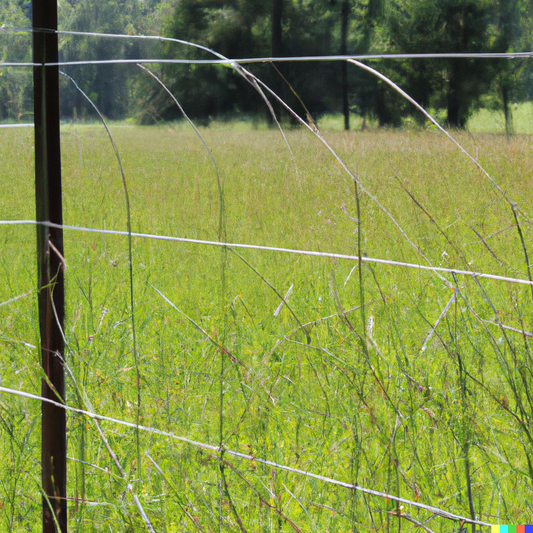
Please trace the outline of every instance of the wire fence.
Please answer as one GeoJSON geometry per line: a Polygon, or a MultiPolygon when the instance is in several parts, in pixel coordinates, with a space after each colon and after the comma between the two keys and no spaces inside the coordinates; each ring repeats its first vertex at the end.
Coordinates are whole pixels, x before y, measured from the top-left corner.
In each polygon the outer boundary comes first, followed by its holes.
{"type": "MultiPolygon", "coordinates": [[[[140,317],[106,345],[93,366],[85,356],[111,310],[104,306],[84,348],[74,334],[82,305],[63,334],[68,351],[67,365],[71,390],[65,405],[15,387],[17,372],[8,371],[13,386],[0,387],[2,394],[38,402],[48,402],[84,419],[71,418],[78,453],[72,473],[76,480],[75,507],[113,507],[117,516],[132,528],[137,526],[119,500],[129,493],[148,531],[178,530],[159,502],[172,507],[196,530],[279,530],[325,530],[323,510],[329,509],[328,528],[391,529],[390,519],[405,520],[431,533],[427,521],[439,517],[473,525],[488,526],[500,518],[501,494],[520,483],[520,496],[505,516],[531,518],[532,509],[524,504],[531,492],[530,430],[533,414],[529,393],[531,310],[530,295],[512,291],[515,286],[533,290],[528,252],[531,237],[528,207],[518,205],[513,194],[425,110],[384,75],[359,60],[437,58],[530,58],[533,54],[430,54],[228,59],[209,49],[175,39],[82,32],[57,32],[61,35],[177,42],[213,53],[216,60],[149,59],[57,62],[52,65],[177,63],[229,65],[259,93],[273,114],[271,101],[276,101],[320,142],[333,162],[355,188],[356,217],[348,217],[355,226],[357,255],[226,240],[227,193],[205,132],[196,131],[214,166],[219,196],[218,241],[133,231],[128,199],[128,231],[78,225],[42,223],[28,219],[0,220],[1,228],[43,225],[82,235],[128,237],[131,246],[127,259],[130,303],[111,313],[117,319],[107,335],[140,317]],[[472,268],[459,234],[452,236],[406,185],[397,189],[412,202],[413,213],[404,216],[376,183],[360,176],[326,137],[293,110],[261,80],[241,65],[275,61],[346,61],[379,77],[426,115],[487,184],[491,199],[484,202],[497,212],[497,233],[515,230],[511,258],[488,246],[488,235],[477,240],[505,271],[502,261],[512,261],[513,276],[472,268]],[[166,295],[162,280],[149,273],[141,290],[141,252],[132,252],[132,240],[220,248],[220,257],[199,255],[199,261],[218,261],[221,317],[191,316],[166,295]],[[293,306],[294,294],[280,290],[268,278],[277,278],[277,266],[264,275],[251,259],[241,256],[236,250],[288,256],[294,270],[298,256],[349,264],[344,287],[356,270],[358,278],[350,296],[358,305],[346,311],[333,275],[329,282],[330,303],[338,311],[305,323],[296,315],[309,314],[312,304],[293,306]],[[148,288],[180,316],[179,342],[184,352],[194,352],[198,360],[183,367],[182,400],[163,398],[163,380],[178,367],[168,361],[152,381],[149,376],[166,350],[136,346],[135,329],[146,327],[158,310],[138,310],[148,288]],[[245,331],[258,328],[241,295],[228,302],[229,255],[274,295],[275,301],[291,313],[298,327],[287,332],[289,321],[280,322],[261,343],[260,355],[247,356],[245,347],[235,339],[245,331]],[[422,262],[366,256],[361,230],[366,210],[407,247],[393,250],[422,262]],[[401,310],[392,315],[382,288],[398,293],[400,303],[419,284],[434,295],[427,306],[439,315],[436,321],[422,304],[414,304],[423,326],[411,332],[401,310]],[[440,239],[464,268],[438,265],[405,223],[415,211],[426,220],[433,239],[440,239]],[[165,423],[160,411],[170,411],[176,401],[183,412],[193,408],[203,421],[192,433],[203,435],[202,441],[156,427],[165,423]],[[100,466],[103,454],[113,461],[119,474],[113,501],[100,500],[86,475],[109,475],[109,468],[100,466]],[[100,371],[102,354],[118,352],[114,376],[125,375],[133,368],[143,376],[142,382],[120,382],[121,391],[100,371]],[[142,474],[139,436],[135,446],[126,436],[103,430],[102,421],[158,437],[142,441],[143,455],[155,469],[142,474]],[[276,470],[364,495],[362,501],[335,494],[333,506],[319,486],[278,477],[276,470]],[[431,486],[440,467],[434,454],[445,458],[447,487],[457,491],[439,495],[439,505],[432,505],[431,486]],[[97,412],[96,403],[133,415],[131,389],[145,400],[135,422],[97,412]],[[166,449],[173,440],[213,453],[214,460],[166,449]],[[398,288],[389,269],[380,282],[373,265],[413,271],[413,278],[398,277],[398,288]],[[300,465],[300,433],[312,449],[306,468],[291,467],[289,458],[300,465]],[[95,422],[97,451],[92,450],[86,419],[95,422]],[[251,453],[234,450],[247,423],[251,429],[243,444],[251,453]],[[374,317],[378,313],[388,325],[380,336],[374,330],[374,317]],[[182,323],[194,325],[200,339],[182,332],[182,323]],[[436,287],[452,289],[442,306],[436,287]],[[328,325],[311,339],[309,330],[321,321],[328,325]],[[109,405],[100,397],[104,383],[111,388],[109,405]],[[249,466],[236,468],[226,456],[244,460],[249,466]],[[291,346],[268,367],[283,342],[291,346]],[[284,403],[284,395],[299,385],[299,393],[284,403]],[[377,479],[393,491],[368,486],[377,479]],[[198,392],[183,385],[194,377],[198,392]],[[444,504],[465,509],[463,513],[448,511],[444,504]],[[400,504],[413,507],[417,514],[411,517],[400,504]],[[239,300],[245,309],[241,317],[234,309],[239,300]],[[450,369],[430,369],[433,357],[438,364],[450,369]],[[361,312],[356,320],[346,316],[355,309],[361,312]],[[328,414],[315,414],[314,401],[328,414]],[[366,310],[378,300],[381,310],[366,310]],[[119,453],[131,463],[124,469],[119,453]],[[153,353],[149,366],[141,359],[153,353]],[[252,453],[258,447],[272,455],[252,453]],[[365,496],[377,497],[380,503],[371,503],[365,496]],[[281,404],[279,413],[264,415],[281,404]],[[312,505],[322,510],[312,518],[312,505]],[[424,440],[427,449],[421,450],[417,440],[424,440]],[[123,355],[126,351],[135,356],[133,362],[123,355]],[[426,423],[416,422],[417,415],[426,417],[426,423]],[[498,424],[499,445],[492,423],[498,424]],[[441,450],[439,438],[451,449],[441,450]],[[430,281],[419,282],[422,271],[430,281]],[[156,450],[163,468],[153,459],[156,450]],[[276,390],[281,381],[290,388],[276,390]],[[457,278],[470,278],[470,286],[457,278]],[[214,404],[205,416],[207,402],[214,404]],[[85,461],[91,452],[95,462],[85,461]],[[318,494],[323,503],[313,504],[318,494]],[[281,450],[292,445],[291,454],[281,450]],[[413,498],[400,496],[406,490],[413,498]],[[301,332],[306,340],[295,340],[301,332]]],[[[92,281],[86,289],[78,274],[80,267],[67,251],[62,262],[91,308],[86,322],[96,322],[91,302],[92,281]]],[[[23,455],[13,422],[7,414],[1,419],[8,430],[3,445],[17,468],[23,455]]],[[[311,169],[300,170],[293,138],[273,115],[298,177],[311,169]]],[[[110,128],[94,105],[109,135],[120,170],[126,196],[135,199],[110,128]]],[[[23,498],[15,487],[3,497],[14,515],[23,498]]],[[[28,292],[5,299],[0,306],[7,309],[34,293],[28,292]]],[[[33,342],[1,333],[4,340],[35,350],[33,342]]],[[[83,532],[86,520],[110,520],[87,511],[76,525],[83,532]]],[[[5,62],[2,67],[33,67],[37,64],[5,62]]],[[[19,239],[14,232],[4,237],[12,246],[19,239]]],[[[41,375],[34,369],[25,386],[41,375]]],[[[29,28],[11,28],[12,32],[31,32],[29,28]]],[[[82,93],[82,80],[71,79],[82,93]]],[[[160,259],[150,265],[156,272],[160,259]]],[[[195,277],[185,269],[182,276],[195,277]]]]}

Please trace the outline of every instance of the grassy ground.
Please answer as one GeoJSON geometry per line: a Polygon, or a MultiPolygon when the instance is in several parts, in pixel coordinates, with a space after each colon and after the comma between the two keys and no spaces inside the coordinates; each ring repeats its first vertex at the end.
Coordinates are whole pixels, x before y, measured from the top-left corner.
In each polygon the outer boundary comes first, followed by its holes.
{"type": "MultiPolygon", "coordinates": [[[[470,132],[480,132],[505,133],[505,121],[503,112],[480,109],[472,116],[467,125],[470,132]]],[[[530,134],[533,130],[533,104],[530,102],[520,104],[511,106],[512,120],[515,133],[525,133],[530,134]]]]}
{"type": "MultiPolygon", "coordinates": [[[[135,238],[133,255],[135,312],[141,380],[142,423],[174,434],[249,454],[492,523],[532,523],[533,404],[529,387],[533,371],[529,338],[496,324],[533,332],[532,293],[527,285],[369,263],[323,257],[307,257],[271,251],[227,249],[135,238]],[[458,292],[431,338],[427,336],[454,294],[458,292]],[[293,286],[287,305],[275,316],[281,297],[293,286]]],[[[288,131],[294,161],[277,131],[246,131],[221,124],[202,131],[219,167],[224,206],[221,225],[219,188],[211,162],[197,138],[185,129],[114,127],[132,201],[132,231],[175,236],[365,256],[528,279],[526,251],[532,245],[531,164],[533,146],[529,137],[463,133],[458,138],[503,189],[509,201],[448,141],[435,132],[328,132],[324,135],[359,180],[359,188],[323,146],[306,131],[288,131]]],[[[396,503],[224,454],[223,463],[216,454],[148,432],[141,432],[139,465],[134,430],[105,421],[100,428],[125,471],[122,476],[93,420],[69,414],[69,466],[70,526],[73,531],[141,531],[145,529],[131,495],[137,494],[157,531],[291,531],[291,522],[302,531],[398,531],[396,503]]],[[[68,404],[134,423],[137,399],[129,291],[127,242],[125,237],[66,231],[67,282],[68,404]]],[[[0,307],[0,385],[39,393],[41,376],[35,298],[34,227],[2,226],[0,303],[29,292],[28,296],[0,307]]],[[[65,224],[126,230],[124,196],[113,152],[101,126],[63,127],[65,224]]],[[[30,400],[4,395],[0,397],[0,520],[4,531],[39,531],[39,405],[30,400]]],[[[2,219],[33,219],[32,130],[0,130],[3,191],[0,209],[2,219]]],[[[455,532],[460,525],[435,516],[427,525],[432,531],[455,532]]],[[[421,522],[432,514],[404,504],[403,512],[421,522]]],[[[410,531],[416,527],[402,518],[401,527],[410,531]]]]}
{"type": "MultiPolygon", "coordinates": [[[[466,125],[466,130],[473,133],[505,133],[505,120],[503,111],[486,109],[479,109],[473,112],[466,125]]],[[[533,133],[533,105],[530,101],[523,103],[511,105],[512,125],[515,133],[522,134],[529,134],[533,133]]],[[[342,131],[344,128],[344,117],[340,114],[334,114],[322,117],[319,121],[319,126],[321,130],[334,131],[342,131]]],[[[351,115],[350,120],[350,125],[352,129],[361,129],[363,123],[362,118],[357,115],[351,115]]],[[[444,109],[440,113],[433,110],[432,115],[444,124],[446,117],[444,109]]],[[[405,127],[418,127],[413,119],[409,118],[405,120],[405,127]]],[[[366,127],[377,127],[377,124],[373,121],[368,121],[366,127]]]]}

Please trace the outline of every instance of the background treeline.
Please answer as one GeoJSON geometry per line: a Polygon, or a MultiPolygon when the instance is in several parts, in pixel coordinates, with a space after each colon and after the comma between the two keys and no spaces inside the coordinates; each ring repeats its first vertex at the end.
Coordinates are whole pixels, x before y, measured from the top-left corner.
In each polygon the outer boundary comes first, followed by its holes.
{"type": "MultiPolygon", "coordinates": [[[[533,0],[165,0],[64,0],[60,5],[60,29],[124,34],[163,35],[201,44],[231,58],[315,55],[453,52],[515,52],[532,50],[533,0]]],[[[473,110],[479,106],[504,110],[508,131],[512,130],[511,104],[533,98],[531,80],[533,72],[531,59],[499,60],[418,59],[374,61],[373,66],[390,77],[424,106],[431,108],[451,127],[462,127],[473,110]]],[[[344,112],[347,127],[349,112],[380,121],[380,125],[399,126],[407,116],[422,121],[410,105],[375,77],[343,62],[273,63],[251,65],[250,70],[266,81],[300,112],[306,113],[294,92],[298,95],[315,118],[325,113],[344,112]]],[[[179,117],[179,112],[168,96],[155,81],[135,65],[105,65],[65,67],[105,115],[113,119],[134,118],[143,124],[179,117]]],[[[268,119],[266,108],[246,81],[225,66],[153,65],[154,72],[165,81],[191,116],[207,122],[210,118],[242,115],[268,119]]],[[[61,60],[131,58],[213,58],[207,52],[175,43],[76,36],[61,36],[61,60]]],[[[13,67],[0,70],[0,120],[19,120],[31,111],[31,70],[13,67]]],[[[30,34],[0,32],[0,51],[3,61],[31,61],[30,34]]],[[[20,27],[31,25],[31,4],[24,0],[0,0],[0,23],[20,27]]],[[[83,97],[64,79],[63,110],[65,118],[82,117],[89,111],[83,97]]]]}

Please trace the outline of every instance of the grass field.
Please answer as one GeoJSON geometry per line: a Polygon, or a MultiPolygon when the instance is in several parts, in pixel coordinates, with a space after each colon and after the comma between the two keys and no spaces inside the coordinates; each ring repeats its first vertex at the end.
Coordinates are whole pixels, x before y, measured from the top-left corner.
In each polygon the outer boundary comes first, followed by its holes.
{"type": "MultiPolygon", "coordinates": [[[[505,133],[505,121],[504,114],[502,110],[480,108],[474,111],[467,122],[465,129],[472,133],[505,133]]],[[[533,104],[530,102],[525,102],[518,104],[514,104],[510,107],[514,133],[521,134],[529,134],[533,133],[533,104]]],[[[332,131],[342,131],[344,128],[344,117],[340,114],[336,114],[325,116],[318,120],[320,129],[332,131]]],[[[351,114],[350,119],[351,129],[361,129],[363,120],[359,115],[351,114]]],[[[404,128],[413,128],[417,129],[420,127],[413,118],[409,117],[404,120],[404,128]]],[[[446,119],[446,114],[445,110],[435,111],[431,111],[432,116],[437,117],[441,123],[445,123],[446,119]]],[[[371,120],[367,122],[367,126],[376,128],[378,122],[371,120]]]]}
{"type": "MultiPolygon", "coordinates": [[[[533,331],[532,290],[525,284],[346,259],[133,238],[134,308],[141,380],[142,424],[173,434],[397,496],[491,524],[533,522],[533,407],[531,339],[520,331],[533,331]],[[287,304],[274,314],[291,286],[287,304]]],[[[531,193],[531,137],[462,132],[457,137],[507,194],[508,202],[479,170],[440,134],[430,131],[327,132],[324,136],[360,182],[357,186],[319,141],[300,129],[286,132],[294,160],[277,131],[242,131],[221,124],[201,131],[219,167],[224,209],[211,161],[195,135],[182,128],[117,126],[112,129],[124,166],[131,202],[133,232],[353,255],[527,279],[533,240],[531,193]]],[[[203,449],[153,433],[141,431],[139,465],[134,429],[69,413],[69,511],[71,531],[146,531],[132,496],[137,495],[156,531],[293,531],[348,532],[413,530],[432,513],[266,465],[203,449]]],[[[66,230],[68,405],[136,423],[137,395],[129,289],[127,238],[66,230]]],[[[0,226],[1,303],[26,293],[25,297],[0,306],[0,385],[39,394],[41,376],[36,309],[35,227],[0,226]]],[[[63,166],[65,225],[126,230],[126,211],[119,171],[108,139],[100,126],[63,126],[63,166]]],[[[0,397],[0,527],[1,531],[40,531],[40,405],[32,400],[4,394],[0,397]]],[[[34,219],[32,130],[0,130],[1,220],[34,219]]],[[[459,531],[461,524],[435,515],[424,527],[435,532],[459,531]]]]}

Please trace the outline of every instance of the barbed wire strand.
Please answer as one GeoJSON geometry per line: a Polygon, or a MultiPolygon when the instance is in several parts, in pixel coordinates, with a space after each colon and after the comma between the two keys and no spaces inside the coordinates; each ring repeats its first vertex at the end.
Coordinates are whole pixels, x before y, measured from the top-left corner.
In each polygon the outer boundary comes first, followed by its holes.
{"type": "Polygon", "coordinates": [[[345,488],[426,510],[443,518],[460,521],[483,526],[491,526],[492,524],[455,514],[438,508],[413,501],[393,495],[370,489],[311,472],[299,469],[236,451],[200,442],[149,426],[138,425],[134,423],[102,415],[92,412],[76,408],[27,392],[0,386],[0,393],[8,394],[32,400],[50,403],[65,410],[92,418],[113,423],[127,427],[135,428],[169,438],[197,447],[219,453],[223,452],[229,455],[289,472],[301,475],[345,488]]]}

